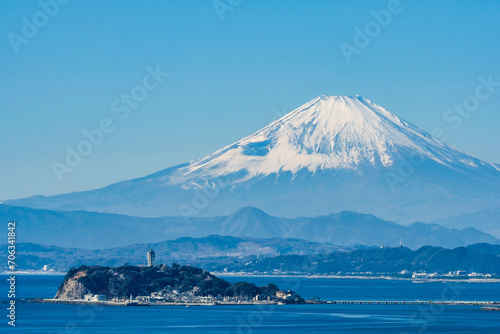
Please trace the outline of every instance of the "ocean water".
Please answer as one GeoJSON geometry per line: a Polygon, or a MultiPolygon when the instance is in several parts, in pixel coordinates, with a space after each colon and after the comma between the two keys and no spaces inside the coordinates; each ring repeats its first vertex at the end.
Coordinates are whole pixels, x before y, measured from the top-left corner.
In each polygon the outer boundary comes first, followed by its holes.
{"type": "MultiPolygon", "coordinates": [[[[21,298],[49,298],[54,296],[63,276],[19,275],[17,281],[16,328],[7,325],[7,291],[6,276],[1,276],[0,297],[3,313],[0,331],[12,333],[328,333],[496,333],[500,333],[500,312],[480,311],[480,306],[378,305],[305,305],[237,306],[199,306],[183,307],[177,306],[128,307],[65,305],[20,303],[21,298]]],[[[275,277],[225,277],[232,282],[243,280],[261,285],[273,282],[283,289],[292,289],[306,298],[318,297],[325,300],[500,300],[500,283],[423,283],[417,284],[407,281],[338,279],[283,278],[275,277]]]]}

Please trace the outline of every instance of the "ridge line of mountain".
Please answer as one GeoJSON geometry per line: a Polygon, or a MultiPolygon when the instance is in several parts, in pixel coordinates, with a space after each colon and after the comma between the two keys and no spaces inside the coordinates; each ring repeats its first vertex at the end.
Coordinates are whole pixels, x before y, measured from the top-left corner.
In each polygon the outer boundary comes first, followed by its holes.
{"type": "MultiPolygon", "coordinates": [[[[79,210],[124,214],[145,217],[177,216],[187,211],[190,216],[218,216],[229,215],[243,206],[258,207],[275,216],[287,217],[314,216],[348,209],[357,212],[370,212],[384,219],[406,223],[417,221],[434,222],[461,215],[484,211],[500,202],[500,168],[450,145],[413,125],[371,101],[360,96],[331,96],[323,95],[310,101],[277,120],[231,144],[203,157],[138,178],[112,184],[99,189],[49,196],[35,196],[28,198],[3,201],[9,205],[48,209],[79,210]]],[[[500,230],[492,222],[493,218],[484,223],[474,215],[467,224],[500,237],[500,230]]]]}
{"type": "MultiPolygon", "coordinates": [[[[174,262],[182,264],[202,266],[211,271],[220,271],[274,273],[277,267],[284,271],[308,273],[335,274],[339,271],[344,272],[378,272],[423,271],[444,273],[454,270],[465,270],[472,272],[500,274],[500,244],[477,243],[463,247],[447,248],[431,246],[422,246],[415,250],[404,247],[381,247],[369,246],[341,247],[337,245],[315,243],[297,239],[272,239],[244,238],[214,235],[202,238],[182,238],[151,244],[135,244],[122,247],[95,250],[50,246],[31,243],[18,243],[19,262],[17,268],[21,270],[40,270],[44,265],[46,269],[59,271],[83,265],[118,266],[125,265],[144,265],[146,261],[146,253],[151,248],[155,249],[157,262],[166,263],[174,262]]],[[[6,247],[2,247],[0,253],[6,253],[6,247]]]]}
{"type": "MultiPolygon", "coordinates": [[[[435,224],[416,223],[406,226],[381,219],[371,214],[363,214],[351,211],[346,211],[313,217],[284,218],[271,216],[262,210],[251,207],[245,207],[227,216],[203,217],[176,217],[146,218],[115,214],[107,214],[84,211],[57,211],[0,205],[0,219],[5,221],[14,220],[18,222],[17,227],[18,242],[30,242],[55,245],[64,247],[71,246],[90,248],[116,247],[134,243],[145,243],[176,239],[180,237],[202,237],[215,234],[228,236],[264,238],[298,238],[316,242],[330,243],[348,246],[359,244],[387,246],[399,244],[400,240],[409,248],[417,248],[426,244],[447,247],[462,246],[479,242],[496,243],[500,241],[492,236],[473,228],[460,229],[448,228],[435,224]]],[[[7,232],[0,230],[0,238],[7,232]]]]}

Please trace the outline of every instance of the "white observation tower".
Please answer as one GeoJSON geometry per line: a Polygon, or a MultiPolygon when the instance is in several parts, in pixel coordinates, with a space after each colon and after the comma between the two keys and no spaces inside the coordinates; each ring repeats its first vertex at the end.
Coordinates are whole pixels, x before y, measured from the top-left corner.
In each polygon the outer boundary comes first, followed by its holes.
{"type": "Polygon", "coordinates": [[[154,266],[155,257],[155,253],[151,248],[147,253],[147,257],[148,267],[150,267],[154,266]]]}

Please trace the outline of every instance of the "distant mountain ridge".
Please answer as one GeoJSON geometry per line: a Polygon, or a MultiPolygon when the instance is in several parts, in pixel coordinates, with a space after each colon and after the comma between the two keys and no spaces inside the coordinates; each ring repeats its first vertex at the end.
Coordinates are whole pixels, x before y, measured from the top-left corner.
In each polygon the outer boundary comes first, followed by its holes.
{"type": "MultiPolygon", "coordinates": [[[[9,205],[61,210],[84,210],[147,217],[178,216],[226,216],[245,206],[258,207],[275,216],[289,217],[327,215],[338,211],[370,212],[384,219],[405,223],[419,221],[430,222],[489,209],[500,202],[500,168],[454,148],[361,96],[323,96],[314,99],[252,134],[205,157],[140,178],[121,182],[99,189],[47,197],[40,196],[24,199],[3,201],[9,205]]],[[[478,221],[469,226],[496,233],[497,229],[478,221]]]]}
{"type": "MultiPolygon", "coordinates": [[[[416,250],[403,247],[340,247],[330,244],[314,243],[298,239],[263,239],[228,237],[215,235],[203,238],[183,238],[151,244],[139,244],[116,248],[96,250],[57,247],[26,243],[18,243],[18,270],[41,269],[45,264],[49,269],[66,270],[71,267],[86,265],[115,266],[130,265],[144,265],[146,261],[146,251],[152,247],[156,253],[157,263],[173,263],[200,266],[212,271],[272,273],[330,274],[364,272],[394,274],[403,271],[411,272],[418,271],[445,273],[449,271],[464,270],[468,272],[489,273],[500,275],[500,246],[483,243],[450,249],[440,247],[424,246],[416,250]]],[[[0,247],[0,254],[7,255],[7,247],[0,247]]]]}
{"type": "MultiPolygon", "coordinates": [[[[409,226],[400,225],[371,215],[345,211],[324,216],[311,217],[281,218],[272,216],[259,209],[248,207],[243,208],[228,216],[208,217],[192,217],[187,220],[183,217],[146,218],[81,211],[53,211],[0,205],[0,219],[4,221],[17,220],[17,242],[28,242],[65,247],[94,248],[120,247],[136,243],[153,243],[185,237],[205,237],[213,234],[226,236],[262,238],[292,238],[348,246],[358,245],[395,246],[402,240],[404,245],[414,249],[426,245],[440,246],[449,248],[483,242],[495,244],[500,241],[492,236],[472,228],[460,229],[450,229],[434,224],[415,223],[409,226]]],[[[6,235],[6,231],[0,231],[0,238],[6,235]]]]}
{"type": "MultiPolygon", "coordinates": [[[[317,274],[360,273],[372,273],[395,274],[405,271],[409,273],[423,271],[429,273],[445,274],[458,270],[500,276],[500,245],[476,244],[465,247],[460,247],[452,249],[446,249],[438,247],[425,246],[413,251],[405,247],[379,248],[366,248],[345,252],[336,252],[326,255],[322,254],[316,255],[286,255],[256,259],[244,262],[235,262],[229,267],[236,272],[240,271],[266,273],[275,273],[277,267],[281,273],[317,274]]],[[[228,264],[215,264],[209,270],[216,271],[222,271],[228,264]]]]}
{"type": "Polygon", "coordinates": [[[469,226],[477,226],[482,230],[487,231],[493,235],[500,236],[500,205],[475,212],[469,213],[465,213],[458,215],[435,221],[436,223],[446,227],[450,227],[463,228],[469,226]]]}
{"type": "MultiPolygon", "coordinates": [[[[325,243],[316,243],[301,239],[281,238],[268,239],[260,238],[244,238],[214,235],[201,238],[194,238],[186,237],[156,243],[136,244],[113,248],[95,249],[88,249],[69,247],[62,247],[43,245],[35,243],[17,243],[17,250],[19,260],[17,263],[18,269],[41,269],[45,264],[50,269],[64,270],[83,265],[119,266],[125,264],[138,265],[146,263],[146,254],[151,247],[156,251],[157,262],[166,263],[195,264],[199,265],[209,262],[214,262],[224,263],[227,258],[269,257],[283,255],[328,254],[335,251],[342,251],[351,250],[358,247],[346,247],[325,243]]],[[[7,248],[0,253],[7,256],[7,248]]]]}

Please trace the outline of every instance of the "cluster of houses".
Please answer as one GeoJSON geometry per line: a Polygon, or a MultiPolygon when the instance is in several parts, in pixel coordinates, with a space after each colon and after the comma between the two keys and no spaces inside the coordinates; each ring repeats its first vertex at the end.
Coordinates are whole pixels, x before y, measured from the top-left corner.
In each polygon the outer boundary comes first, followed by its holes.
{"type": "MultiPolygon", "coordinates": [[[[486,274],[473,272],[471,273],[467,273],[467,271],[462,270],[459,270],[455,271],[451,271],[446,274],[431,273],[427,273],[423,271],[419,272],[415,272],[412,274],[412,278],[418,279],[419,278],[440,278],[444,277],[461,278],[490,278],[493,276],[490,274],[486,274]]],[[[401,274],[406,274],[403,272],[401,272],[401,274]]]]}
{"type": "Polygon", "coordinates": [[[149,296],[136,296],[135,301],[142,303],[187,303],[212,304],[217,303],[221,304],[252,303],[256,303],[269,304],[278,302],[289,303],[299,302],[302,299],[291,290],[285,291],[277,291],[274,297],[258,295],[252,298],[241,296],[234,296],[232,297],[219,295],[213,296],[212,295],[202,296],[197,295],[199,288],[195,287],[192,291],[182,292],[167,287],[162,291],[154,292],[149,296]]]}
{"type": "Polygon", "coordinates": [[[85,294],[84,296],[84,300],[87,301],[106,301],[107,299],[106,295],[98,294],[85,294]]]}
{"type": "MultiPolygon", "coordinates": [[[[290,290],[281,290],[276,292],[275,296],[266,296],[258,295],[252,298],[237,296],[232,297],[219,295],[215,296],[210,295],[206,296],[198,296],[199,288],[195,287],[192,291],[182,292],[168,287],[163,290],[158,292],[154,292],[149,296],[139,296],[127,298],[114,298],[110,300],[113,302],[123,302],[147,304],[176,303],[211,304],[236,304],[245,303],[253,304],[257,303],[261,304],[292,303],[303,302],[302,298],[290,290]]],[[[85,294],[83,300],[91,302],[103,302],[107,301],[106,295],[98,294],[85,294]]]]}

